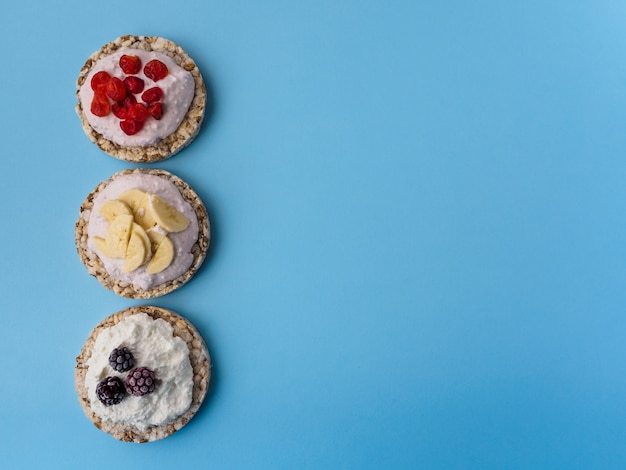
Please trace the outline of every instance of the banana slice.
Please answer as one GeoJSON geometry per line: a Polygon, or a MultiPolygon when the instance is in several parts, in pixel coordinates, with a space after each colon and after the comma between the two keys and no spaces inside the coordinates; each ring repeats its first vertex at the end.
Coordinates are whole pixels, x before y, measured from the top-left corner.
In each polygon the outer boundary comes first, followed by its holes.
{"type": "Polygon", "coordinates": [[[151,250],[153,253],[157,250],[159,243],[167,236],[158,231],[154,228],[153,228],[146,231],[151,243],[151,250]]]}
{"type": "Polygon", "coordinates": [[[112,258],[124,258],[126,254],[127,248],[131,234],[133,222],[134,224],[133,216],[129,214],[121,214],[112,221],[105,236],[106,250],[110,253],[112,258]]]}
{"type": "Polygon", "coordinates": [[[127,273],[135,270],[143,264],[146,258],[146,249],[144,241],[138,231],[132,231],[127,245],[127,249],[125,254],[123,268],[123,272],[127,273]]]}
{"type": "Polygon", "coordinates": [[[185,230],[188,226],[190,222],[186,216],[155,195],[150,195],[148,208],[148,212],[150,212],[157,224],[168,232],[179,232],[185,230]]]}
{"type": "Polygon", "coordinates": [[[174,257],[174,245],[168,236],[164,236],[161,240],[150,262],[147,267],[148,274],[155,274],[161,272],[170,265],[174,257]]]}
{"type": "Polygon", "coordinates": [[[148,208],[149,204],[150,194],[139,189],[130,189],[120,195],[118,199],[128,205],[135,218],[135,221],[146,230],[154,226],[158,223],[151,214],[148,208]]]}
{"type": "Polygon", "coordinates": [[[93,240],[95,246],[99,253],[104,256],[111,258],[113,258],[112,253],[109,252],[105,239],[101,237],[94,237],[93,240]]]}
{"type": "Polygon", "coordinates": [[[102,204],[99,210],[100,213],[107,221],[112,222],[118,215],[127,214],[132,214],[131,210],[127,204],[120,200],[109,200],[102,204]]]}
{"type": "Polygon", "coordinates": [[[144,260],[142,264],[148,261],[152,256],[152,244],[150,239],[146,231],[137,223],[133,223],[132,229],[132,233],[136,233],[141,239],[145,247],[146,253],[144,260]]]}
{"type": "Polygon", "coordinates": [[[118,199],[127,205],[130,209],[132,213],[135,213],[139,208],[143,199],[147,197],[147,193],[141,190],[137,189],[131,189],[119,195],[118,199]]]}

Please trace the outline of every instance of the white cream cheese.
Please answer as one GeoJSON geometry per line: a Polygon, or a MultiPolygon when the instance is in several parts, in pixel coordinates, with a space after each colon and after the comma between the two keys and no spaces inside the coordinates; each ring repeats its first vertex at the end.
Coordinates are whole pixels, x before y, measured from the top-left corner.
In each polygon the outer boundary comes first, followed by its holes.
{"type": "Polygon", "coordinates": [[[187,271],[190,267],[195,256],[190,252],[198,237],[199,228],[196,214],[192,206],[185,201],[174,184],[167,180],[158,176],[141,173],[132,173],[117,177],[104,188],[95,198],[87,229],[89,249],[98,254],[110,276],[144,290],[150,289],[174,279],[187,271]],[[92,241],[95,236],[104,238],[110,224],[100,213],[99,209],[104,202],[116,199],[123,193],[130,189],[139,189],[156,195],[187,217],[190,221],[189,225],[183,232],[171,233],[168,236],[174,244],[175,252],[173,261],[166,269],[156,274],[148,274],[146,265],[128,273],[123,272],[124,259],[109,258],[100,253],[92,241]]]}
{"type": "Polygon", "coordinates": [[[101,331],[95,341],[90,359],[86,363],[88,368],[85,381],[92,410],[105,421],[134,425],[143,431],[149,427],[171,422],[188,410],[192,402],[193,380],[193,371],[189,358],[189,350],[184,340],[173,335],[172,325],[161,319],[155,319],[144,313],[139,313],[126,318],[115,325],[101,331]],[[108,365],[108,358],[111,351],[120,346],[128,347],[135,359],[135,367],[146,367],[155,372],[157,383],[155,392],[139,397],[127,394],[119,404],[106,406],[97,398],[96,390],[97,384],[108,376],[118,376],[124,383],[127,372],[118,373],[108,365]]]}
{"type": "MultiPolygon", "coordinates": [[[[195,85],[193,75],[180,67],[167,55],[157,52],[151,52],[124,47],[98,61],[89,73],[79,91],[79,96],[85,117],[93,129],[109,140],[123,146],[146,146],[153,145],[174,132],[182,122],[193,99],[195,91],[195,85]],[[164,96],[161,101],[164,110],[162,118],[158,120],[151,117],[147,119],[141,131],[133,135],[127,135],[120,129],[120,119],[111,113],[104,117],[99,117],[92,114],[90,108],[94,92],[91,87],[91,79],[96,72],[105,71],[111,75],[123,80],[126,76],[119,66],[119,60],[122,55],[136,55],[141,59],[142,68],[138,74],[132,75],[145,80],[145,90],[157,86],[163,90],[164,96]],[[163,62],[168,68],[168,75],[155,83],[143,73],[143,65],[153,59],[157,59],[163,62]]],[[[136,96],[140,102],[140,96],[136,96]]]]}

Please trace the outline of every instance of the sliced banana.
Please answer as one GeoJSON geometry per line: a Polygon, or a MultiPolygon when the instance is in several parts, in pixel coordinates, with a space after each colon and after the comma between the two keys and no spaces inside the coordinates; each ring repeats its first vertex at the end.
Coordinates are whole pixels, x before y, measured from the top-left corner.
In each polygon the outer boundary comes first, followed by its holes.
{"type": "Polygon", "coordinates": [[[142,201],[147,195],[147,193],[141,190],[137,189],[131,189],[119,195],[118,199],[126,204],[134,214],[140,206],[142,201]]]}
{"type": "Polygon", "coordinates": [[[132,214],[132,212],[128,205],[122,201],[118,199],[114,200],[110,200],[103,203],[99,210],[100,213],[107,221],[112,222],[118,215],[127,214],[132,214]]]}
{"type": "Polygon", "coordinates": [[[127,248],[131,234],[134,219],[132,215],[128,214],[121,214],[112,221],[105,236],[106,249],[108,253],[110,253],[112,258],[124,258],[126,254],[127,248]]]}
{"type": "Polygon", "coordinates": [[[142,237],[138,231],[133,230],[128,241],[127,248],[124,259],[123,272],[127,273],[135,270],[141,266],[146,260],[146,247],[142,237]]]}
{"type": "Polygon", "coordinates": [[[146,231],[146,232],[150,240],[152,249],[152,252],[155,252],[158,246],[162,239],[166,237],[166,235],[160,232],[155,228],[153,228],[146,231]]]}
{"type": "Polygon", "coordinates": [[[99,253],[106,257],[113,258],[112,253],[109,252],[105,239],[101,237],[94,237],[93,240],[95,246],[99,253]]]}
{"type": "Polygon", "coordinates": [[[118,199],[128,205],[134,216],[137,223],[147,230],[156,225],[156,221],[148,209],[149,204],[150,194],[138,189],[132,189],[122,193],[118,199]]]}
{"type": "Polygon", "coordinates": [[[138,224],[134,223],[132,227],[132,232],[137,234],[141,239],[145,247],[146,253],[143,264],[149,260],[152,256],[152,244],[150,239],[146,231],[138,224]]]}
{"type": "Polygon", "coordinates": [[[167,268],[173,261],[175,254],[175,246],[166,233],[183,231],[189,226],[190,222],[188,218],[158,196],[138,189],[131,189],[119,195],[118,199],[105,202],[100,208],[100,213],[110,224],[105,237],[94,237],[93,242],[99,253],[107,257],[124,259],[123,272],[131,272],[148,263],[147,270],[148,274],[156,274],[167,268]]]}
{"type": "Polygon", "coordinates": [[[155,274],[161,272],[170,265],[174,257],[174,245],[168,236],[164,236],[159,243],[150,262],[147,267],[147,272],[150,274],[155,274]]]}
{"type": "Polygon", "coordinates": [[[153,217],[157,224],[168,232],[179,232],[185,230],[188,226],[190,222],[186,216],[174,208],[157,196],[151,194],[149,200],[148,211],[153,217]]]}

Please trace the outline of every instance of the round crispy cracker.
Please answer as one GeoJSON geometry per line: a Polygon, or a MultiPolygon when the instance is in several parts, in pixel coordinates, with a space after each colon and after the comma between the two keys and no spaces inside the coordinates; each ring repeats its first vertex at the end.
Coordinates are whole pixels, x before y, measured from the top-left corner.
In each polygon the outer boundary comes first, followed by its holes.
{"type": "Polygon", "coordinates": [[[167,294],[180,287],[190,280],[200,267],[205,258],[210,242],[210,223],[206,209],[202,201],[189,185],[180,178],[164,170],[137,168],[120,171],[101,183],[89,194],[80,207],[79,217],[75,225],[75,240],[77,251],[81,261],[86,267],[89,274],[95,277],[106,288],[123,297],[137,299],[148,299],[157,297],[167,294]],[[95,198],[107,185],[120,176],[134,173],[141,173],[158,176],[169,181],[178,189],[184,200],[190,204],[194,210],[198,221],[198,239],[192,247],[193,260],[189,269],[174,279],[146,290],[115,278],[108,273],[103,263],[97,254],[88,247],[88,225],[95,198]]]}
{"type": "Polygon", "coordinates": [[[155,36],[140,36],[124,35],[108,43],[91,55],[82,68],[78,77],[76,91],[77,100],[76,111],[81,120],[83,129],[90,140],[106,153],[116,158],[130,162],[149,163],[160,161],[171,157],[191,143],[199,133],[204,118],[207,98],[205,83],[197,66],[188,54],[179,46],[170,40],[155,36]],[[195,84],[194,97],[186,115],[176,131],[158,142],[154,145],[142,147],[132,147],[120,145],[105,138],[93,129],[87,120],[79,95],[79,91],[86,78],[98,60],[113,53],[122,47],[126,47],[163,53],[171,58],[182,68],[191,73],[195,84]]]}
{"type": "Polygon", "coordinates": [[[211,360],[205,341],[193,325],[186,319],[180,315],[170,310],[153,306],[138,306],[125,309],[113,314],[101,321],[92,331],[76,359],[76,365],[74,374],[75,386],[80,404],[84,412],[96,427],[122,441],[142,443],[158,440],[166,437],[181,429],[196,413],[200,407],[207,393],[211,370],[211,360]],[[172,326],[174,335],[184,340],[189,350],[189,357],[193,372],[193,381],[192,402],[189,409],[170,423],[148,427],[144,432],[132,424],[118,423],[103,420],[92,411],[85,380],[88,368],[87,363],[92,354],[92,350],[99,333],[105,329],[114,325],[126,318],[139,313],[145,313],[154,319],[161,318],[172,326]]]}

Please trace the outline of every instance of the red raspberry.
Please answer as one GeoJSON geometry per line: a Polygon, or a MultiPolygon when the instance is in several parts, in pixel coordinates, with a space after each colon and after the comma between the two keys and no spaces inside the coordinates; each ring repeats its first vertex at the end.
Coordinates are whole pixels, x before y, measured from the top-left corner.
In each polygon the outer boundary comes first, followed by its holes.
{"type": "Polygon", "coordinates": [[[109,74],[105,71],[99,71],[93,75],[90,83],[92,90],[97,91],[104,91],[106,84],[111,78],[109,74]]]}
{"type": "Polygon", "coordinates": [[[116,77],[111,77],[106,86],[106,94],[114,101],[120,101],[126,97],[127,91],[123,81],[116,77]]]}
{"type": "Polygon", "coordinates": [[[132,76],[127,76],[123,81],[125,85],[128,92],[135,94],[141,93],[144,89],[145,84],[144,80],[138,77],[132,76]]]}
{"type": "Polygon", "coordinates": [[[141,61],[139,57],[135,55],[122,55],[119,60],[119,64],[124,73],[129,75],[133,75],[138,73],[141,69],[141,61]]]}
{"type": "Polygon", "coordinates": [[[121,102],[117,102],[112,105],[111,108],[112,112],[117,118],[122,119],[122,120],[127,118],[127,109],[124,105],[122,100],[121,102]]]}
{"type": "Polygon", "coordinates": [[[120,120],[120,126],[124,133],[128,135],[134,135],[142,129],[144,122],[142,121],[137,121],[130,119],[120,120]]]}
{"type": "Polygon", "coordinates": [[[157,87],[153,87],[145,91],[141,96],[142,100],[147,104],[155,102],[161,100],[163,96],[163,92],[161,88],[157,87]]]}
{"type": "Polygon", "coordinates": [[[103,91],[96,91],[92,100],[90,107],[91,113],[99,117],[103,117],[108,115],[111,111],[111,107],[107,97],[103,91]]]}
{"type": "Polygon", "coordinates": [[[153,103],[148,106],[148,113],[157,120],[159,120],[162,118],[163,112],[162,104],[159,102],[155,102],[157,103],[153,103]]]}
{"type": "Polygon", "coordinates": [[[137,103],[137,101],[134,95],[132,94],[128,94],[123,100],[123,101],[119,103],[124,106],[124,107],[128,109],[129,108],[133,105],[137,103]]]}
{"type": "Polygon", "coordinates": [[[144,74],[149,78],[156,82],[164,78],[168,75],[168,69],[166,65],[162,62],[156,59],[147,62],[144,68],[144,74]]]}
{"type": "Polygon", "coordinates": [[[147,107],[142,103],[136,103],[128,108],[128,118],[137,121],[142,122],[147,119],[149,115],[147,107]]]}

